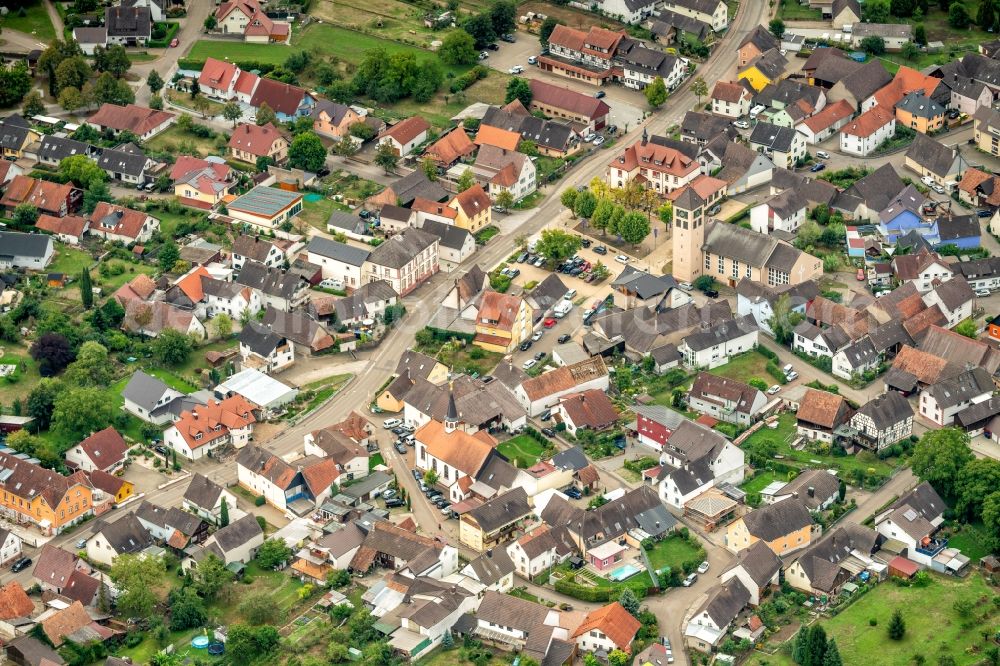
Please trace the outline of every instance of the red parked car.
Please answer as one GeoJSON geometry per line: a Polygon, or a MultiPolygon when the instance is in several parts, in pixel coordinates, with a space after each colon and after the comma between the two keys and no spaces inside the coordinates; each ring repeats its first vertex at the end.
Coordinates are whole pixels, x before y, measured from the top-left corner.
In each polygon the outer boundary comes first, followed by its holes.
{"type": "Polygon", "coordinates": [[[550,317],[544,320],[543,324],[545,328],[549,328],[553,327],[556,323],[556,319],[550,317]]]}
{"type": "Polygon", "coordinates": [[[863,281],[867,278],[866,277],[864,269],[861,268],[857,269],[856,278],[859,281],[863,281]]]}

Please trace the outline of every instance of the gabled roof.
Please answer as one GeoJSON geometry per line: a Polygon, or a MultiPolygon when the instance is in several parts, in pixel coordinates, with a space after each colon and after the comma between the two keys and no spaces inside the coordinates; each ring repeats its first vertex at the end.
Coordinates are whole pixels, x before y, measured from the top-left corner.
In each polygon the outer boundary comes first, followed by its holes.
{"type": "Polygon", "coordinates": [[[798,420],[832,430],[849,418],[851,410],[842,396],[822,390],[809,388],[801,400],[795,416],[798,420]]]}
{"type": "Polygon", "coordinates": [[[957,173],[956,161],[958,157],[957,150],[947,146],[924,134],[918,132],[906,153],[906,158],[912,160],[922,167],[940,177],[950,176],[957,173]]]}
{"type": "Polygon", "coordinates": [[[564,110],[570,113],[584,116],[592,120],[596,120],[604,117],[610,112],[610,108],[602,99],[598,99],[591,95],[582,93],[566,87],[556,85],[532,78],[529,82],[532,94],[532,102],[564,110]]]}
{"type": "Polygon", "coordinates": [[[422,133],[430,129],[430,124],[423,118],[419,116],[411,116],[386,129],[379,135],[379,139],[389,137],[395,140],[401,145],[405,145],[409,143],[422,133]]]}
{"type": "Polygon", "coordinates": [[[157,127],[174,118],[175,114],[130,104],[123,106],[105,103],[88,120],[89,124],[110,128],[116,131],[129,131],[140,137],[157,127]]]}
{"type": "Polygon", "coordinates": [[[616,645],[627,652],[631,652],[630,645],[642,624],[634,617],[618,602],[614,602],[590,612],[573,633],[574,638],[584,635],[593,630],[603,633],[616,645]]]}
{"type": "Polygon", "coordinates": [[[782,567],[781,559],[762,541],[757,541],[737,554],[737,562],[726,571],[741,567],[760,588],[764,588],[769,584],[782,567]]]}
{"type": "Polygon", "coordinates": [[[742,48],[749,43],[752,43],[760,52],[764,52],[770,49],[780,47],[780,42],[767,28],[761,25],[756,25],[750,33],[739,43],[738,48],[742,48]]]}
{"type": "Polygon", "coordinates": [[[490,533],[521,519],[530,514],[532,510],[529,504],[526,492],[523,487],[517,487],[493,498],[469,511],[466,515],[475,520],[484,534],[490,533]]]}
{"type": "Polygon", "coordinates": [[[438,237],[420,229],[409,227],[388,239],[373,250],[366,260],[374,265],[394,268],[402,268],[411,262],[422,252],[429,247],[438,242],[438,237]]]}
{"type": "Polygon", "coordinates": [[[102,430],[92,434],[78,444],[98,469],[105,470],[118,464],[126,459],[129,447],[114,427],[110,426],[102,430]]]}
{"type": "Polygon", "coordinates": [[[878,105],[873,107],[854,120],[849,122],[840,130],[842,134],[864,138],[866,138],[885,126],[895,121],[895,117],[890,107],[885,107],[878,105]]]}
{"type": "Polygon", "coordinates": [[[0,587],[0,621],[4,621],[22,617],[30,617],[34,610],[34,605],[27,595],[19,582],[12,580],[0,587]]]}
{"type": "Polygon", "coordinates": [[[100,527],[95,529],[95,534],[103,535],[109,546],[115,551],[116,555],[133,554],[141,551],[153,544],[153,539],[147,530],[139,521],[134,513],[128,513],[121,518],[112,523],[107,523],[100,527]]]}
{"type": "Polygon", "coordinates": [[[201,508],[208,511],[212,511],[218,502],[223,489],[217,484],[206,477],[199,473],[194,474],[184,494],[183,499],[197,507],[201,508]]]}
{"type": "Polygon", "coordinates": [[[763,395],[759,390],[740,381],[715,375],[705,372],[700,372],[694,381],[689,392],[689,397],[712,402],[720,400],[733,403],[733,409],[738,413],[752,414],[753,405],[763,395]]]}
{"type": "Polygon", "coordinates": [[[232,131],[228,143],[229,148],[247,152],[257,157],[271,155],[273,145],[276,141],[288,143],[286,139],[270,122],[262,126],[251,124],[243,124],[232,131]]]}
{"type": "Polygon", "coordinates": [[[442,164],[450,164],[475,152],[476,146],[469,138],[463,127],[458,126],[443,135],[425,150],[424,155],[442,164]]]}
{"type": "Polygon", "coordinates": [[[776,503],[758,508],[743,516],[742,520],[750,535],[766,542],[770,542],[804,528],[812,525],[812,518],[806,506],[801,500],[787,499],[776,503]]]}
{"type": "Polygon", "coordinates": [[[296,114],[308,93],[304,88],[268,78],[260,78],[249,101],[252,107],[259,108],[265,103],[275,112],[291,116],[296,114]]]}
{"type": "Polygon", "coordinates": [[[218,530],[211,538],[223,553],[227,553],[248,543],[259,536],[263,536],[263,532],[256,518],[251,512],[247,515],[218,530]]]}
{"type": "Polygon", "coordinates": [[[758,122],[754,128],[749,140],[752,145],[757,145],[762,146],[768,149],[780,152],[790,152],[797,133],[794,129],[775,125],[764,122],[758,122]]]}

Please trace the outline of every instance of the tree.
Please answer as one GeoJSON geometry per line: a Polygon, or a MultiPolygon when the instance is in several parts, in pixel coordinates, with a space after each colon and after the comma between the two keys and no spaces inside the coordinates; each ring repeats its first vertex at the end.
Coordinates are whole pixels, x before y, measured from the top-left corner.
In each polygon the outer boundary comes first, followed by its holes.
{"type": "Polygon", "coordinates": [[[225,313],[220,313],[211,319],[211,325],[214,330],[216,337],[222,339],[226,339],[231,336],[233,329],[233,322],[230,316],[225,313]]]}
{"type": "Polygon", "coordinates": [[[606,230],[608,223],[614,210],[615,204],[607,198],[599,198],[590,218],[590,225],[595,228],[603,231],[606,230]]]}
{"type": "Polygon", "coordinates": [[[665,84],[662,77],[657,76],[650,85],[645,88],[643,92],[650,107],[655,109],[660,107],[667,100],[668,94],[665,84]]]}
{"type": "Polygon", "coordinates": [[[291,549],[287,546],[283,539],[272,538],[267,540],[262,544],[257,553],[256,560],[261,567],[267,569],[274,569],[290,560],[292,553],[291,549]]]}
{"type": "Polygon", "coordinates": [[[930,482],[939,493],[946,496],[954,497],[960,471],[974,457],[969,447],[969,437],[964,431],[954,428],[944,428],[925,433],[914,447],[911,463],[912,470],[921,479],[930,482]]]}
{"type": "Polygon", "coordinates": [[[375,154],[374,163],[378,166],[382,168],[387,175],[394,171],[398,162],[399,157],[389,142],[379,144],[375,154]]]}
{"type": "Polygon", "coordinates": [[[927,42],[926,30],[924,24],[917,24],[914,28],[914,42],[921,46],[926,46],[927,42]]]}
{"type": "MultiPolygon", "coordinates": [[[[984,498],[981,511],[984,527],[988,532],[991,537],[992,544],[992,548],[995,552],[1000,546],[1000,491],[994,491],[984,498]]],[[[30,412],[30,403],[29,405],[29,414],[30,412]]]]}
{"type": "Polygon", "coordinates": [[[157,256],[159,266],[162,272],[170,272],[180,258],[180,254],[179,249],[176,244],[172,239],[168,239],[161,247],[157,256]]]}
{"type": "Polygon", "coordinates": [[[634,617],[637,617],[639,612],[640,604],[639,600],[631,588],[626,586],[622,590],[618,600],[622,607],[634,617]]]}
{"type": "Polygon", "coordinates": [[[94,84],[92,91],[92,98],[93,102],[98,104],[109,103],[123,106],[135,102],[134,93],[129,85],[124,81],[118,79],[109,72],[104,72],[97,79],[94,84]]]}
{"type": "Polygon", "coordinates": [[[841,479],[838,486],[838,501],[842,503],[845,500],[847,488],[846,483],[841,479]]]}
{"type": "Polygon", "coordinates": [[[350,573],[344,569],[338,569],[330,572],[327,576],[326,582],[329,587],[340,589],[350,583],[350,573]]]}
{"type": "Polygon", "coordinates": [[[248,664],[262,660],[277,647],[280,641],[280,637],[276,629],[272,626],[267,625],[255,627],[237,623],[230,625],[227,633],[226,650],[232,662],[236,664],[248,664]]]}
{"type": "Polygon", "coordinates": [[[568,188],[563,191],[560,197],[560,203],[572,213],[574,212],[575,207],[575,203],[579,193],[576,189],[568,188]]]}
{"type": "Polygon", "coordinates": [[[106,182],[107,174],[96,162],[85,155],[74,155],[61,160],[59,166],[59,172],[66,180],[71,182],[83,189],[88,189],[96,183],[106,182]]]}
{"type": "Polygon", "coordinates": [[[68,339],[60,333],[49,332],[42,335],[38,338],[29,350],[30,355],[39,365],[39,374],[43,377],[50,377],[62,371],[74,358],[72,347],[68,339]]]}
{"type": "Polygon", "coordinates": [[[871,35],[862,39],[860,45],[862,50],[872,55],[878,56],[885,54],[885,43],[883,38],[875,35],[871,35]]]}
{"type": "Polygon", "coordinates": [[[556,229],[544,229],[536,245],[537,252],[546,257],[549,263],[556,264],[577,253],[581,246],[581,240],[579,236],[556,229]]]}
{"type": "Polygon", "coordinates": [[[469,189],[476,183],[474,175],[471,170],[467,168],[461,175],[456,184],[457,192],[463,192],[469,189]]]}
{"type": "Polygon", "coordinates": [[[835,640],[833,638],[829,639],[821,666],[843,666],[843,663],[839,653],[835,640]]]}
{"type": "Polygon", "coordinates": [[[693,82],[691,88],[692,93],[696,95],[698,99],[699,106],[703,97],[708,95],[708,88],[704,79],[699,76],[693,82]]]}
{"type": "Polygon", "coordinates": [[[888,628],[888,635],[891,640],[899,641],[904,637],[906,630],[905,621],[900,610],[896,609],[893,613],[888,628]]]}
{"type": "Polygon", "coordinates": [[[606,232],[613,235],[617,235],[621,223],[626,213],[624,206],[616,204],[613,209],[612,213],[607,223],[606,232]]]}
{"type": "Polygon", "coordinates": [[[78,438],[83,434],[87,434],[101,430],[114,419],[116,411],[103,390],[89,387],[72,387],[60,393],[55,402],[52,417],[52,429],[68,438],[78,438]]]}
{"type": "Polygon", "coordinates": [[[432,486],[436,484],[438,480],[438,475],[436,471],[432,469],[428,469],[425,473],[423,477],[423,482],[428,486],[432,486]]]}
{"type": "Polygon", "coordinates": [[[976,17],[976,24],[984,31],[992,30],[996,24],[997,14],[996,0],[982,0],[979,6],[976,17]]]}
{"type": "Polygon", "coordinates": [[[626,214],[619,225],[617,231],[623,240],[633,245],[640,243],[650,234],[650,222],[647,216],[637,211],[633,211],[626,214]]]}
{"type": "Polygon", "coordinates": [[[509,81],[506,90],[505,103],[510,103],[516,99],[520,101],[525,107],[529,106],[532,100],[532,92],[529,83],[524,79],[520,77],[512,77],[509,81]]]}
{"type": "Polygon", "coordinates": [[[33,90],[24,97],[23,113],[26,117],[30,118],[34,116],[44,114],[45,108],[41,95],[38,91],[33,90]]]}
{"type": "Polygon", "coordinates": [[[540,27],[539,34],[539,39],[543,47],[547,47],[549,38],[557,25],[561,24],[557,19],[549,15],[543,22],[540,27]]]}
{"type": "Polygon", "coordinates": [[[466,30],[459,28],[447,33],[438,50],[439,56],[444,63],[450,65],[471,65],[476,63],[478,56],[475,46],[475,40],[466,30]]]}
{"type": "Polygon", "coordinates": [[[126,618],[146,619],[152,616],[157,601],[156,590],[163,581],[165,571],[162,559],[138,554],[123,554],[115,558],[110,571],[110,577],[119,593],[116,598],[117,608],[120,615],[126,618]]]}
{"type": "Polygon", "coordinates": [[[921,54],[920,48],[912,42],[905,42],[900,51],[901,56],[907,60],[914,61],[918,59],[921,54]]]}
{"type": "Polygon", "coordinates": [[[261,591],[245,595],[238,607],[239,614],[251,625],[258,625],[267,624],[277,619],[278,611],[270,597],[267,593],[261,591]]]}
{"type": "Polygon", "coordinates": [[[482,49],[495,40],[496,34],[492,21],[489,15],[485,13],[471,15],[462,26],[466,32],[472,36],[476,49],[482,49]]]}
{"type": "Polygon", "coordinates": [[[288,151],[288,162],[291,167],[315,173],[324,167],[326,156],[326,151],[319,137],[313,131],[299,133],[293,138],[288,151]]]}
{"type": "Polygon", "coordinates": [[[895,16],[900,17],[911,17],[916,7],[916,0],[890,0],[890,13],[895,16]]]}
{"type": "Polygon", "coordinates": [[[218,23],[216,18],[214,14],[210,14],[206,18],[203,24],[205,31],[212,31],[217,27],[218,23]]]}
{"type": "Polygon", "coordinates": [[[68,87],[61,90],[58,95],[58,102],[61,108],[68,111],[72,111],[80,108],[85,105],[86,101],[80,90],[74,87],[68,87]]]}
{"type": "Polygon", "coordinates": [[[950,7],[948,11],[948,22],[951,27],[958,29],[963,29],[969,27],[970,19],[967,9],[962,1],[955,1],[950,7]]]}
{"type": "Polygon", "coordinates": [[[76,360],[67,367],[63,380],[71,386],[87,386],[106,387],[111,383],[113,371],[113,365],[106,347],[97,341],[89,340],[81,345],[76,356],[76,360]]]}
{"type": "Polygon", "coordinates": [[[262,102],[256,113],[256,125],[261,126],[268,124],[274,124],[277,120],[277,116],[271,107],[266,102],[262,102]]]}
{"type": "Polygon", "coordinates": [[[153,96],[157,96],[162,89],[165,82],[156,70],[152,70],[147,78],[147,84],[153,96]]]}
{"type": "Polygon", "coordinates": [[[613,649],[608,655],[608,662],[609,666],[629,666],[632,662],[632,656],[620,649],[613,649]]]}
{"type": "Polygon", "coordinates": [[[867,0],[863,6],[863,10],[862,17],[865,22],[874,23],[887,23],[890,16],[890,0],[867,0]]]}
{"type": "Polygon", "coordinates": [[[155,358],[162,363],[169,366],[179,366],[186,362],[192,349],[192,341],[189,336],[174,329],[168,328],[160,333],[151,344],[151,349],[155,358]]]}
{"type": "Polygon", "coordinates": [[[769,30],[776,38],[780,40],[783,36],[785,32],[785,25],[783,21],[779,18],[775,18],[769,22],[769,30]]]}
{"type": "Polygon", "coordinates": [[[657,214],[661,222],[663,222],[668,228],[673,220],[673,206],[671,202],[667,201],[662,204],[657,210],[657,214]]]}
{"type": "Polygon", "coordinates": [[[958,514],[971,521],[980,517],[984,498],[996,489],[1000,488],[1000,462],[989,458],[975,459],[968,462],[959,470],[955,484],[955,492],[956,498],[955,509],[958,514]]]}
{"type": "Polygon", "coordinates": [[[93,73],[92,69],[86,59],[82,56],[75,56],[63,60],[55,70],[56,84],[58,89],[61,90],[67,87],[74,87],[80,89],[88,82],[93,73]]]}
{"type": "Polygon", "coordinates": [[[212,600],[227,582],[232,579],[233,575],[225,566],[224,562],[213,553],[209,553],[198,565],[193,572],[194,585],[199,594],[207,600],[212,600]]]}
{"type": "Polygon", "coordinates": [[[495,34],[499,36],[514,31],[516,27],[515,21],[517,12],[515,3],[507,0],[495,0],[488,10],[495,34]]]}
{"type": "Polygon", "coordinates": [[[597,197],[589,190],[585,190],[577,194],[574,207],[574,212],[577,217],[584,218],[590,218],[595,210],[597,203],[597,197]]]}
{"type": "Polygon", "coordinates": [[[172,631],[180,631],[201,626],[207,619],[207,614],[204,603],[192,587],[174,589],[169,596],[170,614],[170,622],[169,626],[172,631]]]}
{"type": "Polygon", "coordinates": [[[369,141],[375,137],[377,133],[374,127],[364,122],[360,121],[352,124],[349,128],[349,133],[350,135],[359,139],[363,142],[369,141]]]}
{"type": "Polygon", "coordinates": [[[99,47],[95,48],[95,68],[101,72],[107,72],[119,79],[127,73],[131,66],[131,62],[126,51],[124,46],[119,44],[115,44],[105,48],[99,47]]]}
{"type": "Polygon", "coordinates": [[[497,207],[504,211],[509,210],[515,203],[513,195],[510,190],[505,188],[500,191],[495,198],[494,203],[497,207]]]}
{"type": "Polygon", "coordinates": [[[805,663],[808,654],[809,630],[808,626],[802,625],[796,634],[792,650],[792,658],[793,662],[800,665],[805,663]]]}
{"type": "Polygon", "coordinates": [[[806,659],[803,663],[806,666],[821,666],[827,645],[827,641],[825,631],[821,625],[815,624],[809,630],[806,659]]]}
{"type": "Polygon", "coordinates": [[[37,386],[29,393],[26,403],[26,413],[35,420],[35,426],[41,431],[49,429],[55,404],[58,397],[64,389],[64,384],[57,380],[49,378],[43,378],[37,386]]]}
{"type": "Polygon", "coordinates": [[[953,330],[963,336],[973,339],[978,339],[978,334],[977,325],[973,319],[965,319],[955,326],[953,330]]]}
{"type": "Polygon", "coordinates": [[[16,206],[12,218],[15,223],[22,226],[31,226],[35,224],[39,216],[39,211],[35,205],[28,203],[21,203],[16,206]]]}
{"type": "MultiPolygon", "coordinates": [[[[266,172],[270,166],[275,164],[275,160],[269,156],[263,155],[257,157],[255,161],[255,168],[257,172],[262,173],[266,172]]],[[[344,141],[338,143],[345,143],[344,141]]],[[[345,142],[348,143],[352,142],[345,142]]]]}
{"type": "Polygon", "coordinates": [[[242,109],[238,103],[234,101],[230,101],[225,104],[222,111],[223,118],[232,122],[235,129],[238,121],[242,118],[243,114],[242,109]]]}

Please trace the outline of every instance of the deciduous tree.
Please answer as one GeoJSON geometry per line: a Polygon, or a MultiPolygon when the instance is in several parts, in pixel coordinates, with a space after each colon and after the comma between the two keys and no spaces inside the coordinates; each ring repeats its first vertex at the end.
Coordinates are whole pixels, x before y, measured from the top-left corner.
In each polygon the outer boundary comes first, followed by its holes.
{"type": "Polygon", "coordinates": [[[274,124],[277,120],[277,116],[271,107],[264,101],[258,108],[255,117],[255,121],[258,126],[262,126],[268,124],[274,124]]]}
{"type": "Polygon", "coordinates": [[[73,349],[68,339],[60,333],[49,332],[41,335],[30,348],[29,352],[32,357],[39,365],[39,372],[42,377],[50,377],[62,371],[74,358],[73,349]]]}
{"type": "Polygon", "coordinates": [[[232,122],[235,129],[237,122],[243,117],[243,111],[239,104],[233,101],[230,101],[225,104],[222,111],[223,118],[232,122]]]}
{"type": "Polygon", "coordinates": [[[665,83],[661,77],[657,76],[643,91],[649,105],[654,109],[659,108],[662,104],[666,102],[668,94],[665,83]]]}
{"type": "Polygon", "coordinates": [[[289,147],[288,154],[288,162],[291,167],[315,173],[324,167],[326,156],[326,151],[319,137],[312,130],[298,134],[294,137],[289,147]]]}
{"type": "Polygon", "coordinates": [[[650,223],[647,216],[637,211],[632,211],[625,215],[618,227],[618,233],[624,241],[634,245],[642,242],[650,234],[650,223]]]}
{"type": "Polygon", "coordinates": [[[439,56],[444,64],[455,65],[470,65],[476,63],[478,55],[475,46],[475,40],[465,29],[459,28],[447,33],[438,51],[439,56]]]}
{"type": "Polygon", "coordinates": [[[936,431],[932,430],[924,434],[914,447],[911,465],[913,472],[920,478],[931,483],[939,493],[951,497],[955,496],[957,482],[960,472],[974,457],[969,447],[969,436],[963,431],[956,428],[944,428],[936,431]]]}
{"type": "Polygon", "coordinates": [[[512,77],[509,81],[506,90],[505,103],[510,103],[516,99],[520,101],[525,107],[529,106],[532,100],[532,92],[529,83],[524,79],[520,77],[512,77]]]}
{"type": "Polygon", "coordinates": [[[74,155],[61,160],[59,166],[59,172],[65,179],[83,189],[88,189],[95,183],[104,183],[107,179],[107,174],[97,163],[85,155],[74,155]]]}
{"type": "Polygon", "coordinates": [[[115,600],[119,613],[126,618],[146,619],[151,617],[158,599],[155,591],[163,581],[165,571],[162,559],[136,554],[122,554],[115,559],[110,571],[110,577],[119,593],[115,600]]]}
{"type": "Polygon", "coordinates": [[[162,363],[169,366],[179,366],[186,362],[192,349],[192,340],[189,336],[174,329],[167,328],[160,333],[150,346],[155,358],[162,363]]]}
{"type": "Polygon", "coordinates": [[[395,168],[398,162],[399,158],[392,146],[388,143],[383,143],[378,146],[375,153],[374,163],[383,169],[386,174],[390,174],[395,168]]]}
{"type": "Polygon", "coordinates": [[[26,95],[24,99],[23,112],[26,117],[30,118],[34,116],[44,114],[45,108],[41,95],[37,90],[33,90],[26,95]]]}
{"type": "Polygon", "coordinates": [[[269,569],[273,569],[284,563],[288,562],[292,555],[292,551],[285,543],[283,539],[273,538],[265,541],[258,550],[256,558],[258,563],[262,568],[269,569]]]}
{"type": "Polygon", "coordinates": [[[581,246],[581,240],[579,236],[556,229],[544,229],[536,245],[536,249],[539,254],[544,255],[550,263],[558,263],[572,256],[578,252],[581,246]]]}

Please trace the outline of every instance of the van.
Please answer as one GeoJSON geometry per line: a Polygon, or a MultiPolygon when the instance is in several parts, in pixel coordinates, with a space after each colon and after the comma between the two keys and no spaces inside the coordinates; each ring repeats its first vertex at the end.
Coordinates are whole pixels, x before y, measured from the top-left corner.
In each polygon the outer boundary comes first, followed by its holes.
{"type": "Polygon", "coordinates": [[[554,307],[553,312],[554,316],[558,319],[560,319],[564,317],[571,311],[573,306],[572,301],[562,300],[554,307]]]}
{"type": "Polygon", "coordinates": [[[536,65],[537,63],[537,57],[535,56],[529,56],[527,60],[528,64],[531,65],[536,65]]]}
{"type": "Polygon", "coordinates": [[[794,366],[790,363],[785,365],[782,369],[783,372],[786,376],[794,370],[794,366]]]}
{"type": "Polygon", "coordinates": [[[830,158],[830,154],[826,151],[818,150],[816,154],[820,159],[828,159],[830,158]]]}
{"type": "Polygon", "coordinates": [[[766,108],[764,105],[758,104],[751,109],[749,113],[749,118],[752,120],[756,119],[762,111],[763,112],[766,108]]]}

